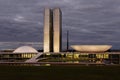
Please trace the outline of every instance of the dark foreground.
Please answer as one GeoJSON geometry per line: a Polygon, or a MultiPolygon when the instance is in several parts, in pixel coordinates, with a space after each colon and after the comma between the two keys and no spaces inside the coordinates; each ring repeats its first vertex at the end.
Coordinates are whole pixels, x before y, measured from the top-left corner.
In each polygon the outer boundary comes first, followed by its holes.
{"type": "Polygon", "coordinates": [[[70,65],[72,66],[0,66],[0,80],[120,80],[120,66],[74,66],[70,65]]]}

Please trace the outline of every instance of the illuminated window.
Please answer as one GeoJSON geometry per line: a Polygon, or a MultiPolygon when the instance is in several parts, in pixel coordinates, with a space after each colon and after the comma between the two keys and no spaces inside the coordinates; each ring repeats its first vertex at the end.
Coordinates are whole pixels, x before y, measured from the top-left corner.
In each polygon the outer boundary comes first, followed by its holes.
{"type": "Polygon", "coordinates": [[[99,58],[109,58],[109,55],[107,54],[96,54],[96,57],[99,58]]]}

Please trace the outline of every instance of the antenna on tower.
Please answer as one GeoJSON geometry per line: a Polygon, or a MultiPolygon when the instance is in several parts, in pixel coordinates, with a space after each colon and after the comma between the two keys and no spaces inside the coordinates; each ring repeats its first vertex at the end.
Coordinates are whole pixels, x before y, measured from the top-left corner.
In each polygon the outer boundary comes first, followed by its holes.
{"type": "Polygon", "coordinates": [[[67,52],[69,49],[69,31],[67,29],[67,52]]]}

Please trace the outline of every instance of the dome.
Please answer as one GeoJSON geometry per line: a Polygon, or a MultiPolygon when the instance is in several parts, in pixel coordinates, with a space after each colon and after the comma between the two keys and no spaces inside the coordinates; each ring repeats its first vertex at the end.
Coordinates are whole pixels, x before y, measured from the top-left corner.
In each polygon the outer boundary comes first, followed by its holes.
{"type": "Polygon", "coordinates": [[[108,50],[113,46],[109,45],[72,45],[71,47],[77,51],[84,52],[104,52],[108,50]]]}
{"type": "Polygon", "coordinates": [[[28,46],[22,46],[13,51],[13,53],[38,53],[38,51],[32,47],[28,46]]]}

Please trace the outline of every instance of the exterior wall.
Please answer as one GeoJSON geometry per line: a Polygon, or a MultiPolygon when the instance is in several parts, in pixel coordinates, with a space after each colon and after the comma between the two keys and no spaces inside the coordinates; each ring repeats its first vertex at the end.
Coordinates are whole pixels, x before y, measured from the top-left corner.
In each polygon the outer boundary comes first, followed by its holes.
{"type": "Polygon", "coordinates": [[[26,61],[26,60],[31,58],[35,56],[36,55],[38,54],[36,53],[19,53],[5,52],[0,52],[0,62],[22,62],[26,61]]]}
{"type": "Polygon", "coordinates": [[[109,52],[95,53],[88,53],[74,52],[61,52],[57,54],[53,52],[51,53],[44,53],[41,57],[45,58],[49,58],[48,59],[44,61],[45,60],[43,60],[39,62],[63,62],[78,63],[85,63],[85,64],[89,63],[102,64],[100,63],[105,64],[120,64],[120,52],[109,52]]]}
{"type": "Polygon", "coordinates": [[[45,8],[44,19],[44,52],[51,52],[53,49],[52,45],[53,47],[53,26],[52,22],[53,24],[52,16],[52,12],[49,8],[45,8]]]}
{"type": "Polygon", "coordinates": [[[61,23],[62,21],[61,17],[62,19],[62,14],[60,9],[58,8],[57,8],[53,10],[53,26],[54,34],[53,43],[54,41],[53,46],[54,44],[53,48],[53,52],[61,52],[62,44],[61,42],[62,38],[62,30],[61,32],[62,28],[61,25],[62,27],[61,23]]]}
{"type": "MultiPolygon", "coordinates": [[[[44,54],[39,57],[40,58],[44,59],[39,61],[42,62],[63,62],[78,63],[86,63],[84,64],[89,63],[96,63],[111,64],[120,64],[120,52],[113,52],[97,53],[88,53],[72,52],[61,52],[57,54],[53,52],[49,52],[51,53],[42,53],[44,54]]],[[[26,60],[31,58],[35,56],[36,55],[38,54],[34,53],[25,53],[19,54],[21,53],[4,52],[0,52],[0,62],[22,62],[26,61],[26,60]]]]}

